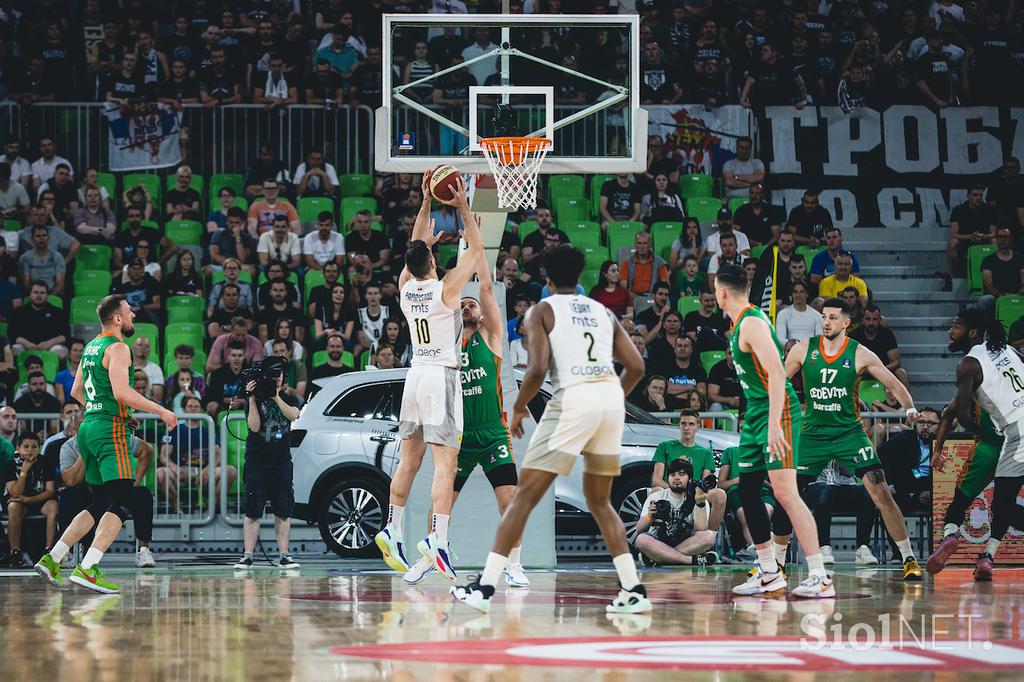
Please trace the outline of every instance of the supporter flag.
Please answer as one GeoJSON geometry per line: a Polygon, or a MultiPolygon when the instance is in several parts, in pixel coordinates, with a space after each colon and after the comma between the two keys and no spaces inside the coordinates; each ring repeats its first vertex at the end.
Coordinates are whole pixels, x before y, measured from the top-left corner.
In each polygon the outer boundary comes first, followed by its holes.
{"type": "Polygon", "coordinates": [[[168,105],[156,103],[140,103],[122,107],[114,103],[107,103],[104,111],[109,127],[109,169],[114,172],[145,170],[178,165],[181,161],[180,132],[180,115],[168,105]]]}
{"type": "Polygon", "coordinates": [[[777,313],[778,285],[780,277],[788,277],[788,270],[784,267],[785,272],[780,272],[780,265],[778,257],[778,246],[773,246],[764,251],[758,261],[756,270],[750,287],[749,300],[751,304],[758,307],[770,318],[771,322],[775,325],[777,313]]]}
{"type": "Polygon", "coordinates": [[[660,135],[664,139],[666,156],[673,160],[681,173],[699,173],[720,175],[722,163],[735,156],[736,140],[740,137],[750,135],[752,118],[749,110],[736,105],[708,109],[702,105],[652,105],[644,107],[649,113],[649,135],[660,135]]]}

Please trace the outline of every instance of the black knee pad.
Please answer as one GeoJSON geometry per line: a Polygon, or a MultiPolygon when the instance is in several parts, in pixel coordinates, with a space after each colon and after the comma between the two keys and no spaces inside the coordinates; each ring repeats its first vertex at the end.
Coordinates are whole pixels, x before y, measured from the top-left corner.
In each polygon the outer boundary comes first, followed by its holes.
{"type": "Polygon", "coordinates": [[[766,475],[764,471],[741,473],[739,477],[739,495],[751,536],[755,544],[759,544],[769,541],[771,534],[771,527],[768,515],[761,497],[761,491],[766,475]]]}
{"type": "Polygon", "coordinates": [[[107,488],[109,501],[106,511],[115,514],[123,524],[129,516],[129,509],[132,505],[132,490],[134,486],[134,482],[126,479],[120,479],[106,483],[103,487],[107,488]]]}
{"type": "Polygon", "coordinates": [[[786,536],[793,534],[793,526],[788,514],[782,504],[778,504],[774,509],[771,521],[772,525],[772,530],[775,535],[786,536]]]}
{"type": "Polygon", "coordinates": [[[109,504],[109,500],[108,491],[102,486],[90,486],[92,490],[92,501],[86,509],[93,518],[94,525],[98,525],[109,504]]]}

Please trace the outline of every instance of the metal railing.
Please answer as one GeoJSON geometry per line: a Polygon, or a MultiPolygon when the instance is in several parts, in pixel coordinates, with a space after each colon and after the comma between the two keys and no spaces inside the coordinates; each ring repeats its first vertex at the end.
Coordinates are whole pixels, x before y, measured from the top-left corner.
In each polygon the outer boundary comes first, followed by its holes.
{"type": "MultiPolygon", "coordinates": [[[[191,166],[193,171],[206,177],[219,173],[243,173],[258,156],[260,144],[269,144],[291,174],[313,147],[324,150],[326,159],[340,172],[372,172],[373,146],[373,111],[367,106],[325,107],[298,105],[271,111],[260,105],[240,104],[209,108],[196,104],[183,106],[181,125],[182,162],[191,166]]],[[[70,160],[78,173],[91,165],[106,170],[109,159],[108,146],[109,130],[104,113],[105,103],[76,102],[40,103],[25,107],[10,101],[0,102],[0,145],[11,139],[21,140],[25,157],[33,158],[36,140],[44,136],[53,137],[58,154],[70,160]]]]}

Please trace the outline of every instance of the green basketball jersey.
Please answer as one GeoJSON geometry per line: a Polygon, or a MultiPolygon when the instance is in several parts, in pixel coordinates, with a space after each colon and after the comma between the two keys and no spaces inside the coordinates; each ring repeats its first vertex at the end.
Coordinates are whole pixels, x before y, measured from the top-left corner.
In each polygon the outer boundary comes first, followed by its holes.
{"type": "Polygon", "coordinates": [[[463,412],[464,430],[468,432],[502,424],[504,420],[502,386],[500,377],[501,357],[492,352],[478,331],[468,339],[463,341],[461,356],[461,378],[463,398],[463,412]]]}
{"type": "MultiPolygon", "coordinates": [[[[752,353],[741,351],[739,345],[740,328],[744,321],[751,318],[758,318],[767,322],[779,359],[783,361],[783,350],[775,331],[768,318],[760,308],[750,306],[742,311],[730,331],[729,340],[737,376],[747,401],[747,409],[764,407],[766,410],[768,402],[768,374],[752,353]]],[[[788,378],[786,384],[786,391],[792,402],[796,404],[796,395],[788,378]]]]}
{"type": "Polygon", "coordinates": [[[830,357],[825,354],[822,336],[810,337],[802,369],[804,392],[806,404],[804,428],[810,430],[824,428],[845,430],[862,428],[859,407],[859,391],[860,377],[857,372],[856,361],[858,342],[848,338],[837,355],[830,357]]]}
{"type": "Polygon", "coordinates": [[[978,415],[978,422],[981,428],[980,439],[987,442],[994,443],[1002,443],[1005,437],[999,434],[990,416],[986,411],[976,404],[976,408],[978,415]]]}
{"type": "MultiPolygon", "coordinates": [[[[86,399],[84,417],[86,419],[95,416],[130,418],[132,414],[131,408],[118,402],[114,397],[107,368],[102,365],[103,356],[107,348],[116,343],[124,343],[112,335],[101,334],[87,344],[84,349],[81,364],[84,391],[86,399]]],[[[128,370],[128,383],[131,384],[132,369],[130,364],[128,370]]]]}

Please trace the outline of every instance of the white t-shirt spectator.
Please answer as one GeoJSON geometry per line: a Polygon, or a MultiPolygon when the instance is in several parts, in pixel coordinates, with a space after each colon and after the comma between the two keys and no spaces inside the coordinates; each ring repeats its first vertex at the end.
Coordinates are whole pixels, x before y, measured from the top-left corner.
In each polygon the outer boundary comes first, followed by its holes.
{"type": "MultiPolygon", "coordinates": [[[[465,67],[465,69],[476,79],[476,84],[480,85],[484,84],[488,77],[493,74],[497,73],[496,58],[481,60],[465,67]]],[[[474,42],[462,51],[462,57],[465,62],[491,51],[496,47],[492,42],[483,47],[474,42]]]]}
{"type": "Polygon", "coordinates": [[[939,29],[942,21],[947,18],[952,20],[956,24],[962,24],[965,19],[965,10],[959,5],[955,4],[945,5],[939,2],[933,2],[929,8],[928,15],[934,22],[934,28],[939,29]]]}
{"type": "MultiPolygon", "coordinates": [[[[324,170],[333,186],[337,188],[339,181],[335,167],[329,163],[325,163],[324,170]]],[[[306,185],[307,193],[312,194],[320,191],[321,180],[319,176],[315,176],[310,178],[306,185]]],[[[295,185],[298,186],[307,170],[306,163],[304,162],[297,167],[293,176],[295,185]]]]}
{"type": "Polygon", "coordinates": [[[34,179],[38,179],[39,183],[44,183],[50,180],[53,176],[58,165],[62,163],[67,164],[70,170],[70,174],[74,177],[74,171],[70,162],[62,157],[55,155],[52,160],[48,162],[41,157],[31,164],[32,174],[34,179]]]}
{"type": "Polygon", "coordinates": [[[306,255],[312,255],[318,264],[323,266],[327,263],[335,260],[338,255],[345,255],[344,239],[340,233],[336,232],[331,232],[328,240],[326,243],[321,240],[317,230],[306,235],[303,240],[303,253],[306,255]]]}
{"type": "Polygon", "coordinates": [[[288,263],[293,255],[301,257],[302,251],[302,246],[298,237],[295,233],[287,232],[284,243],[279,247],[275,241],[273,231],[268,231],[261,235],[257,244],[257,254],[267,254],[271,260],[281,260],[288,263]]]}
{"type": "Polygon", "coordinates": [[[12,182],[20,182],[26,176],[32,177],[33,173],[32,165],[25,159],[19,156],[12,164],[6,157],[0,158],[0,161],[8,163],[11,167],[11,178],[12,182]]]}
{"type": "Polygon", "coordinates": [[[164,374],[159,365],[149,360],[145,366],[141,368],[146,374],[149,380],[149,387],[162,386],[165,384],[164,374]]]}
{"type": "Polygon", "coordinates": [[[0,189],[0,211],[6,212],[19,207],[23,208],[27,208],[31,203],[27,192],[24,186],[12,178],[6,191],[0,189]]]}
{"type": "Polygon", "coordinates": [[[509,346],[510,350],[510,356],[509,360],[513,368],[520,368],[525,369],[528,364],[528,350],[524,348],[522,339],[520,338],[511,342],[509,346]]]}
{"type": "Polygon", "coordinates": [[[782,344],[789,340],[804,340],[823,333],[821,314],[809,306],[805,307],[804,311],[799,311],[793,306],[788,306],[779,313],[776,323],[776,332],[782,344]]]}
{"type": "MultiPolygon", "coordinates": [[[[911,62],[917,60],[928,51],[928,46],[925,38],[922,36],[913,40],[909,45],[906,52],[906,60],[911,62]]],[[[941,50],[942,54],[946,56],[952,64],[959,65],[965,57],[965,51],[956,45],[952,44],[945,44],[941,50]]]]}
{"type": "MultiPolygon", "coordinates": [[[[764,172],[765,169],[764,164],[761,160],[754,158],[744,161],[733,158],[723,164],[723,174],[727,171],[732,173],[734,177],[738,175],[744,176],[758,172],[764,172]]],[[[746,187],[736,188],[725,187],[725,194],[726,198],[742,197],[749,197],[749,186],[746,187]]]]}
{"type": "MultiPolygon", "coordinates": [[[[720,232],[716,231],[708,236],[705,241],[705,248],[708,252],[708,255],[721,255],[720,238],[720,232]]],[[[742,253],[745,251],[749,251],[750,247],[749,241],[745,234],[738,230],[734,229],[732,233],[736,236],[737,244],[737,252],[742,253]]]]}

